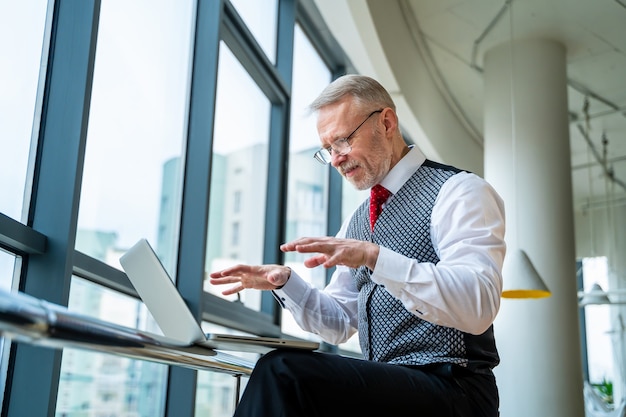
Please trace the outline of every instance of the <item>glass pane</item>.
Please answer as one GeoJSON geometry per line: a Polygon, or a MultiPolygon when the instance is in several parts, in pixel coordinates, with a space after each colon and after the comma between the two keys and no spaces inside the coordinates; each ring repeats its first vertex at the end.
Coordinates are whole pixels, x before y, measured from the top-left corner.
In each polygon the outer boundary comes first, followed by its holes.
{"type": "Polygon", "coordinates": [[[342,221],[346,220],[353,212],[365,199],[369,197],[370,192],[369,189],[363,190],[359,190],[354,187],[351,183],[344,179],[343,178],[342,191],[342,221]]]}
{"type": "MultiPolygon", "coordinates": [[[[147,361],[135,360],[119,356],[91,352],[84,349],[63,349],[63,355],[55,416],[124,415],[125,416],[150,417],[164,415],[164,410],[167,366],[147,361]]],[[[139,329],[161,334],[143,305],[135,299],[99,286],[79,278],[73,278],[68,307],[72,311],[127,327],[139,329]]]]}
{"type": "MultiPolygon", "coordinates": [[[[11,290],[16,261],[21,259],[12,254],[0,249],[0,290],[7,292],[11,290]]],[[[4,387],[7,375],[8,360],[9,348],[10,344],[9,340],[1,336],[0,337],[0,387],[4,387]]]]}
{"type": "Polygon", "coordinates": [[[14,254],[7,252],[0,248],[0,289],[6,291],[10,291],[12,287],[12,283],[14,274],[14,270],[17,257],[14,254]]]}
{"type": "MultiPolygon", "coordinates": [[[[262,263],[264,234],[270,112],[271,106],[269,101],[224,43],[220,47],[212,167],[206,268],[207,272],[219,270],[236,263],[257,264],[262,263]]],[[[260,291],[243,291],[240,296],[245,305],[256,310],[260,309],[260,291]]],[[[212,286],[207,282],[205,286],[206,291],[221,296],[222,288],[212,286]]],[[[237,296],[226,297],[234,301],[237,296]]]]}
{"type": "MultiPolygon", "coordinates": [[[[611,306],[607,304],[587,305],[584,308],[586,326],[584,330],[586,336],[588,369],[589,373],[589,382],[593,384],[600,384],[605,380],[615,383],[619,376],[616,372],[617,366],[620,362],[615,359],[621,359],[623,354],[619,351],[614,351],[621,343],[622,334],[619,330],[619,323],[612,323],[611,316],[611,306]]],[[[583,288],[585,292],[591,291],[594,284],[598,284],[606,291],[609,287],[609,272],[607,257],[602,256],[583,259],[583,288]]]]}
{"type": "Polygon", "coordinates": [[[118,267],[119,254],[141,238],[146,238],[152,244],[166,268],[174,276],[178,242],[184,147],[194,8],[192,0],[169,2],[107,0],[102,2],[94,74],[94,78],[79,215],[76,248],[82,252],[118,267]]]}
{"type": "MultiPolygon", "coordinates": [[[[343,179],[342,190],[342,222],[346,220],[353,212],[369,195],[369,190],[358,190],[350,183],[347,180],[343,179]]],[[[357,331],[350,339],[340,346],[341,349],[357,353],[361,352],[360,344],[357,331]]]]}
{"type": "Polygon", "coordinates": [[[39,112],[37,98],[42,60],[42,48],[46,23],[47,0],[34,0],[30,1],[0,1],[0,57],[2,61],[0,68],[0,212],[16,220],[22,220],[22,210],[29,205],[24,196],[29,194],[26,185],[29,168],[29,149],[35,149],[35,144],[31,145],[31,139],[36,140],[38,132],[32,130],[38,126],[35,115],[39,112]]]}
{"type": "MultiPolygon", "coordinates": [[[[231,416],[234,412],[235,397],[237,392],[236,382],[238,381],[233,376],[222,373],[206,371],[200,371],[197,375],[196,406],[195,416],[200,417],[212,417],[231,416]]],[[[246,334],[241,332],[237,332],[225,327],[206,322],[202,322],[202,326],[204,333],[241,334],[246,334]]],[[[240,357],[245,360],[254,363],[259,359],[260,354],[230,351],[227,354],[240,357]]],[[[240,396],[243,391],[248,380],[248,377],[241,377],[240,396]]]]}
{"type": "MultiPolygon", "coordinates": [[[[319,164],[313,157],[314,152],[321,146],[316,127],[316,115],[308,113],[308,106],[327,85],[331,79],[330,71],[298,25],[295,26],[293,77],[290,132],[290,149],[288,183],[286,241],[305,236],[323,236],[327,234],[328,184],[329,167],[319,164]]],[[[325,286],[326,270],[321,267],[311,269],[304,266],[303,262],[311,255],[292,253],[285,254],[285,262],[302,277],[320,289],[325,286]]],[[[283,311],[282,326],[283,332],[305,338],[313,338],[313,336],[301,330],[288,312],[283,311]]]]}
{"type": "MultiPolygon", "coordinates": [[[[358,190],[350,183],[347,180],[343,179],[342,190],[342,222],[346,220],[353,212],[369,195],[369,190],[358,190]]],[[[353,352],[360,353],[361,351],[359,342],[358,333],[355,333],[350,339],[340,346],[343,349],[353,352]]]]}
{"type": "Polygon", "coordinates": [[[277,20],[277,0],[266,0],[262,1],[254,0],[231,0],[231,2],[246,25],[272,63],[275,63],[276,48],[277,20]]]}
{"type": "MultiPolygon", "coordinates": [[[[195,417],[211,417],[232,416],[234,412],[235,408],[236,378],[228,374],[206,371],[199,371],[197,377],[195,417]]],[[[244,381],[248,378],[242,378],[241,383],[242,383],[241,392],[243,388],[244,381]]]]}

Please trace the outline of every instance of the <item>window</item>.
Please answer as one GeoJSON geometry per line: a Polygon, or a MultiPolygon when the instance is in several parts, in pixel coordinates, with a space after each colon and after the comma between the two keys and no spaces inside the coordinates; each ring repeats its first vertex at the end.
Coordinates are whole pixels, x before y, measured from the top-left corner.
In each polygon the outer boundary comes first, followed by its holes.
{"type": "Polygon", "coordinates": [[[325,208],[324,203],[325,201],[323,191],[323,187],[319,184],[310,184],[300,180],[296,185],[295,189],[296,199],[295,203],[297,211],[303,210],[316,211],[323,211],[325,208]]]}
{"type": "Polygon", "coordinates": [[[267,0],[263,1],[253,0],[231,0],[231,2],[240,16],[255,38],[271,62],[275,63],[276,45],[277,0],[267,0]]]}
{"type": "MultiPolygon", "coordinates": [[[[218,73],[212,169],[206,268],[209,273],[237,263],[260,264],[263,260],[263,239],[265,231],[265,209],[268,157],[270,102],[226,45],[221,42],[218,73]],[[230,224],[234,225],[230,233],[222,228],[230,224]],[[231,258],[227,255],[233,252],[237,253],[239,258],[231,258]],[[241,210],[235,211],[234,202],[240,205],[241,210]],[[233,245],[239,246],[237,251],[232,250],[233,245]],[[236,228],[233,221],[237,221],[236,228]]],[[[260,309],[261,294],[257,290],[240,293],[244,305],[256,310],[260,309]]],[[[223,298],[222,289],[206,284],[206,290],[223,298]]],[[[236,300],[237,296],[231,296],[227,299],[236,300]]]]}
{"type": "MultiPolygon", "coordinates": [[[[620,376],[615,363],[620,363],[622,352],[614,349],[621,344],[616,343],[621,336],[620,330],[611,329],[611,304],[598,304],[596,305],[587,305],[583,308],[585,325],[582,331],[585,338],[586,352],[582,353],[586,355],[589,383],[598,384],[606,380],[614,383],[619,380],[620,376]]],[[[600,257],[583,258],[582,263],[583,291],[591,291],[593,285],[598,284],[605,290],[609,288],[608,275],[608,262],[607,257],[599,256],[600,257]]]]}
{"type": "MultiPolygon", "coordinates": [[[[17,257],[0,249],[0,290],[5,291],[10,291],[12,284],[15,264],[21,260],[17,257]]],[[[8,346],[5,346],[5,341],[4,337],[0,337],[0,385],[4,386],[6,375],[6,356],[8,353],[8,346]]]]}
{"type": "MultiPolygon", "coordinates": [[[[317,236],[337,233],[338,229],[327,231],[328,201],[328,186],[330,170],[335,168],[321,165],[312,157],[320,145],[316,127],[316,118],[308,113],[308,106],[331,81],[331,72],[320,57],[300,26],[296,24],[294,36],[294,50],[290,145],[290,154],[286,237],[287,241],[303,236],[317,236]]],[[[304,267],[303,262],[308,256],[295,253],[286,253],[285,258],[286,263],[301,276],[320,289],[326,285],[326,270],[321,267],[312,269],[304,267]]],[[[352,212],[367,196],[367,191],[358,191],[344,180],[342,195],[342,220],[346,219],[352,212]]],[[[310,334],[301,330],[289,313],[282,310],[282,327],[284,332],[302,338],[312,338],[310,334]]],[[[355,352],[360,352],[357,335],[340,347],[355,352]]]]}
{"type": "MultiPolygon", "coordinates": [[[[298,24],[295,28],[290,134],[290,148],[288,182],[286,230],[286,241],[302,236],[300,232],[307,231],[317,236],[326,235],[327,200],[329,168],[316,162],[312,155],[320,147],[315,123],[316,117],[308,113],[308,106],[331,80],[331,73],[298,24]]],[[[306,268],[303,263],[307,256],[295,253],[286,253],[285,262],[302,277],[321,288],[325,285],[326,271],[321,267],[312,269],[306,268]]],[[[289,313],[282,311],[282,326],[285,333],[305,338],[313,337],[299,328],[289,313]]]]}
{"type": "MultiPolygon", "coordinates": [[[[199,417],[222,416],[231,416],[234,412],[234,403],[237,380],[230,375],[204,371],[199,371],[197,378],[196,405],[195,416],[199,417]]],[[[235,334],[234,330],[227,328],[210,323],[202,322],[202,328],[205,333],[235,334]]],[[[243,352],[231,352],[245,360],[252,362],[256,361],[260,355],[255,353],[243,352]]],[[[241,394],[248,380],[245,376],[240,379],[240,392],[241,394]]]]}
{"type": "MultiPolygon", "coordinates": [[[[176,270],[187,99],[193,1],[154,3],[148,0],[128,2],[111,0],[102,2],[100,17],[76,242],[76,249],[108,264],[119,267],[118,257],[140,238],[146,238],[151,242],[169,273],[174,277],[176,270]]],[[[155,416],[163,414],[167,367],[149,362],[66,348],[63,356],[56,415],[74,415],[78,409],[85,413],[96,413],[105,408],[107,413],[155,416]]],[[[70,290],[70,310],[126,326],[161,333],[141,302],[74,277],[70,290]]]]}
{"type": "MultiPolygon", "coordinates": [[[[39,130],[37,122],[41,109],[41,88],[42,63],[47,55],[48,44],[45,42],[48,29],[46,22],[48,14],[48,0],[34,0],[26,2],[0,2],[0,56],[3,63],[0,67],[0,213],[18,221],[26,222],[25,209],[29,206],[32,169],[39,130]]],[[[21,265],[21,258],[0,248],[0,290],[9,291],[17,285],[17,278],[21,265]]],[[[0,386],[5,386],[9,349],[4,337],[0,337],[0,386]]]]}
{"type": "Polygon", "coordinates": [[[102,2],[100,19],[79,215],[76,249],[115,266],[120,254],[141,238],[146,238],[153,246],[171,275],[175,276],[180,211],[185,127],[189,79],[191,32],[193,1],[154,3],[148,0],[129,2],[119,1],[102,2]]]}
{"type": "Polygon", "coordinates": [[[33,121],[33,115],[40,114],[40,81],[41,65],[45,60],[47,45],[44,44],[48,0],[34,0],[26,2],[13,2],[9,1],[0,3],[0,55],[3,63],[0,67],[0,212],[16,220],[22,220],[23,210],[27,206],[30,193],[28,179],[32,169],[31,161],[34,156],[29,153],[35,149],[38,134],[37,115],[33,121]]]}
{"type": "MultiPolygon", "coordinates": [[[[60,381],[58,390],[56,416],[86,414],[96,415],[104,410],[111,415],[159,416],[163,414],[165,398],[165,383],[167,375],[167,366],[151,362],[92,352],[87,350],[66,348],[63,352],[60,381]]],[[[139,328],[157,334],[162,334],[145,307],[135,299],[101,287],[79,278],[73,278],[71,287],[69,307],[72,311],[98,318],[123,326],[139,328]]]]}
{"type": "Polygon", "coordinates": [[[0,249],[0,289],[7,291],[11,289],[13,280],[14,268],[15,264],[19,258],[12,254],[0,249]]]}
{"type": "Polygon", "coordinates": [[[198,373],[196,393],[196,403],[195,416],[199,417],[210,416],[231,416],[234,412],[235,378],[229,375],[212,372],[200,371],[198,373]]]}
{"type": "MultiPolygon", "coordinates": [[[[40,120],[61,125],[58,115],[43,106],[47,85],[52,92],[72,78],[58,70],[47,80],[48,51],[65,53],[75,46],[74,42],[97,27],[97,43],[84,42],[78,55],[84,64],[70,74],[90,80],[93,68],[93,85],[77,91],[67,109],[77,121],[88,121],[77,134],[71,152],[65,152],[69,168],[80,167],[61,179],[68,205],[79,211],[69,210],[61,231],[28,230],[23,240],[0,248],[0,289],[17,289],[16,277],[23,277],[25,292],[33,292],[48,262],[67,271],[73,265],[71,280],[60,275],[57,295],[68,294],[70,311],[150,333],[162,333],[141,301],[124,294],[120,287],[131,285],[120,272],[119,257],[141,237],[149,240],[170,275],[188,292],[193,282],[185,268],[195,262],[200,273],[204,256],[206,271],[213,271],[235,263],[259,264],[266,260],[277,237],[327,234],[329,168],[317,164],[311,155],[319,145],[314,118],[305,113],[306,105],[331,81],[331,71],[318,54],[328,39],[316,39],[315,48],[298,25],[295,29],[295,79],[289,89],[292,32],[287,29],[279,40],[276,24],[298,16],[313,26],[319,22],[309,8],[292,1],[227,0],[223,2],[164,2],[111,0],[81,3],[77,8],[58,7],[54,0],[0,3],[0,53],[7,65],[0,67],[0,213],[18,225],[26,230],[31,198],[51,195],[48,186],[33,175],[34,162],[64,151],[63,147],[38,147],[40,120]],[[206,254],[189,255],[192,262],[178,262],[180,247],[202,248],[202,243],[180,231],[198,223],[207,228],[206,254]],[[74,246],[66,251],[49,251],[40,256],[22,256],[21,250],[36,252],[40,232],[50,239],[76,237],[74,246]],[[202,38],[209,46],[200,60],[205,78],[192,86],[194,42],[202,38]],[[193,128],[200,117],[204,122],[209,115],[190,112],[204,106],[211,107],[212,133],[193,128]],[[192,91],[217,92],[196,108],[192,91]],[[289,132],[289,166],[285,166],[282,152],[289,132]],[[185,153],[206,143],[206,155],[185,153]],[[286,214],[276,196],[288,195],[286,214]],[[195,176],[204,159],[211,170],[195,176]],[[220,4],[222,14],[205,13],[220,4]],[[81,37],[65,36],[79,29],[81,37]],[[277,65],[279,49],[284,60],[277,65]],[[186,210],[197,203],[200,210],[186,210]]],[[[8,387],[2,401],[17,398],[16,415],[39,415],[53,409],[56,416],[99,415],[163,416],[170,375],[176,375],[177,389],[196,389],[196,415],[233,415],[236,381],[231,375],[199,370],[196,379],[159,363],[67,347],[61,355],[43,355],[21,342],[10,346],[0,338],[0,381],[8,387]],[[60,375],[57,393],[45,392],[49,377],[55,379],[60,375]],[[32,389],[39,382],[44,389],[32,389]]],[[[209,294],[218,307],[200,301],[206,315],[218,323],[202,322],[205,331],[252,333],[279,325],[270,303],[257,290],[230,297],[233,314],[216,315],[226,303],[209,294]]],[[[326,273],[322,268],[308,271],[302,267],[302,258],[294,255],[286,260],[318,287],[325,285],[326,273]]],[[[38,199],[37,220],[52,221],[45,213],[54,213],[50,199],[38,199]]],[[[176,406],[189,400],[173,395],[167,402],[176,406]]],[[[220,297],[222,289],[204,285],[204,289],[220,297]]]]}

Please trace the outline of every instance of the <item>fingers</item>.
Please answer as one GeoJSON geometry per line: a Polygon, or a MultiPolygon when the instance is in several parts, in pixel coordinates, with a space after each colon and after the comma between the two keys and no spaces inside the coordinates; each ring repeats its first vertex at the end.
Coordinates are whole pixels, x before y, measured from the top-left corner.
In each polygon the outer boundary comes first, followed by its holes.
{"type": "Polygon", "coordinates": [[[247,265],[240,264],[230,267],[226,268],[222,270],[213,272],[209,274],[209,277],[214,278],[218,278],[223,277],[229,275],[236,275],[246,273],[251,271],[251,266],[247,265]]]}
{"type": "Polygon", "coordinates": [[[314,268],[318,266],[323,265],[326,267],[328,267],[324,264],[327,262],[328,258],[327,256],[323,254],[319,254],[319,255],[309,258],[304,261],[304,265],[308,268],[314,268]]]}
{"type": "Polygon", "coordinates": [[[235,286],[230,288],[223,291],[222,292],[223,295],[232,295],[240,292],[244,289],[240,284],[239,286],[235,286]]]}
{"type": "Polygon", "coordinates": [[[208,274],[209,282],[213,285],[235,284],[236,285],[222,292],[225,295],[235,294],[246,289],[273,290],[284,285],[289,278],[291,272],[291,268],[281,265],[257,265],[253,266],[247,265],[237,265],[225,269],[208,274]]]}
{"type": "Polygon", "coordinates": [[[305,246],[321,242],[322,241],[331,239],[327,237],[305,237],[303,238],[299,238],[289,242],[283,243],[280,247],[281,250],[285,252],[300,251],[300,248],[307,247],[305,246]]]}
{"type": "MultiPolygon", "coordinates": [[[[241,282],[240,278],[233,276],[223,276],[225,277],[211,278],[209,280],[212,285],[217,285],[232,284],[234,283],[238,284],[222,291],[222,294],[226,296],[235,294],[240,292],[244,290],[244,288],[241,282]]],[[[212,277],[214,274],[211,274],[212,277]]]]}
{"type": "Polygon", "coordinates": [[[314,268],[321,265],[326,268],[330,268],[342,264],[351,263],[346,257],[346,250],[354,246],[354,241],[346,239],[340,239],[332,237],[306,237],[293,240],[282,245],[280,249],[285,252],[289,252],[294,251],[300,253],[314,253],[318,254],[304,261],[304,265],[309,268],[314,268]]]}
{"type": "Polygon", "coordinates": [[[238,284],[222,291],[222,294],[226,296],[236,294],[244,290],[245,289],[241,282],[241,275],[251,270],[250,266],[240,264],[218,271],[208,274],[210,283],[213,285],[238,284]]]}
{"type": "Polygon", "coordinates": [[[338,244],[341,240],[330,237],[304,237],[306,238],[301,238],[285,243],[280,246],[281,251],[286,252],[291,252],[295,251],[299,253],[313,253],[315,252],[327,254],[334,250],[334,246],[338,244]]]}
{"type": "Polygon", "coordinates": [[[229,275],[227,276],[221,276],[214,278],[210,278],[210,283],[214,285],[220,285],[234,283],[240,282],[241,280],[240,278],[236,276],[229,275]]]}

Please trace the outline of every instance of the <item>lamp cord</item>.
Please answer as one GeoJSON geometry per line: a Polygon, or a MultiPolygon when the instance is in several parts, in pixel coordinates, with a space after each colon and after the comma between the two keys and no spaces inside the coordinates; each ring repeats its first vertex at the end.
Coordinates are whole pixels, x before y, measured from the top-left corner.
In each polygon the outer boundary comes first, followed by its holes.
{"type": "MultiPolygon", "coordinates": [[[[589,224],[592,246],[592,256],[595,257],[597,249],[593,223],[593,210],[592,206],[593,192],[592,165],[591,156],[592,149],[590,143],[587,143],[587,147],[588,183],[589,191],[587,195],[587,199],[589,224]]],[[[585,132],[587,137],[589,137],[590,130],[589,115],[589,99],[586,95],[583,106],[583,112],[585,116],[585,132]]]]}
{"type": "Polygon", "coordinates": [[[513,202],[515,223],[515,237],[518,250],[520,246],[520,240],[519,236],[520,232],[518,210],[518,175],[517,152],[517,141],[516,136],[517,132],[516,119],[515,94],[515,64],[513,47],[514,35],[513,2],[508,2],[509,10],[510,36],[509,52],[510,68],[510,100],[511,122],[511,143],[512,161],[514,180],[513,202]]]}

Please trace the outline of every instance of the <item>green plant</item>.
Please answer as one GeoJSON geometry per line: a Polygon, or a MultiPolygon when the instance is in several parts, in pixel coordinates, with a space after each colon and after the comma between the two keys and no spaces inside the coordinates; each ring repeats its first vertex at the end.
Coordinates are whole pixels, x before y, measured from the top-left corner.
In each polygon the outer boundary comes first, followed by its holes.
{"type": "Polygon", "coordinates": [[[602,382],[598,383],[591,383],[592,386],[597,390],[604,401],[608,404],[613,404],[613,383],[605,378],[603,378],[602,382]]]}

